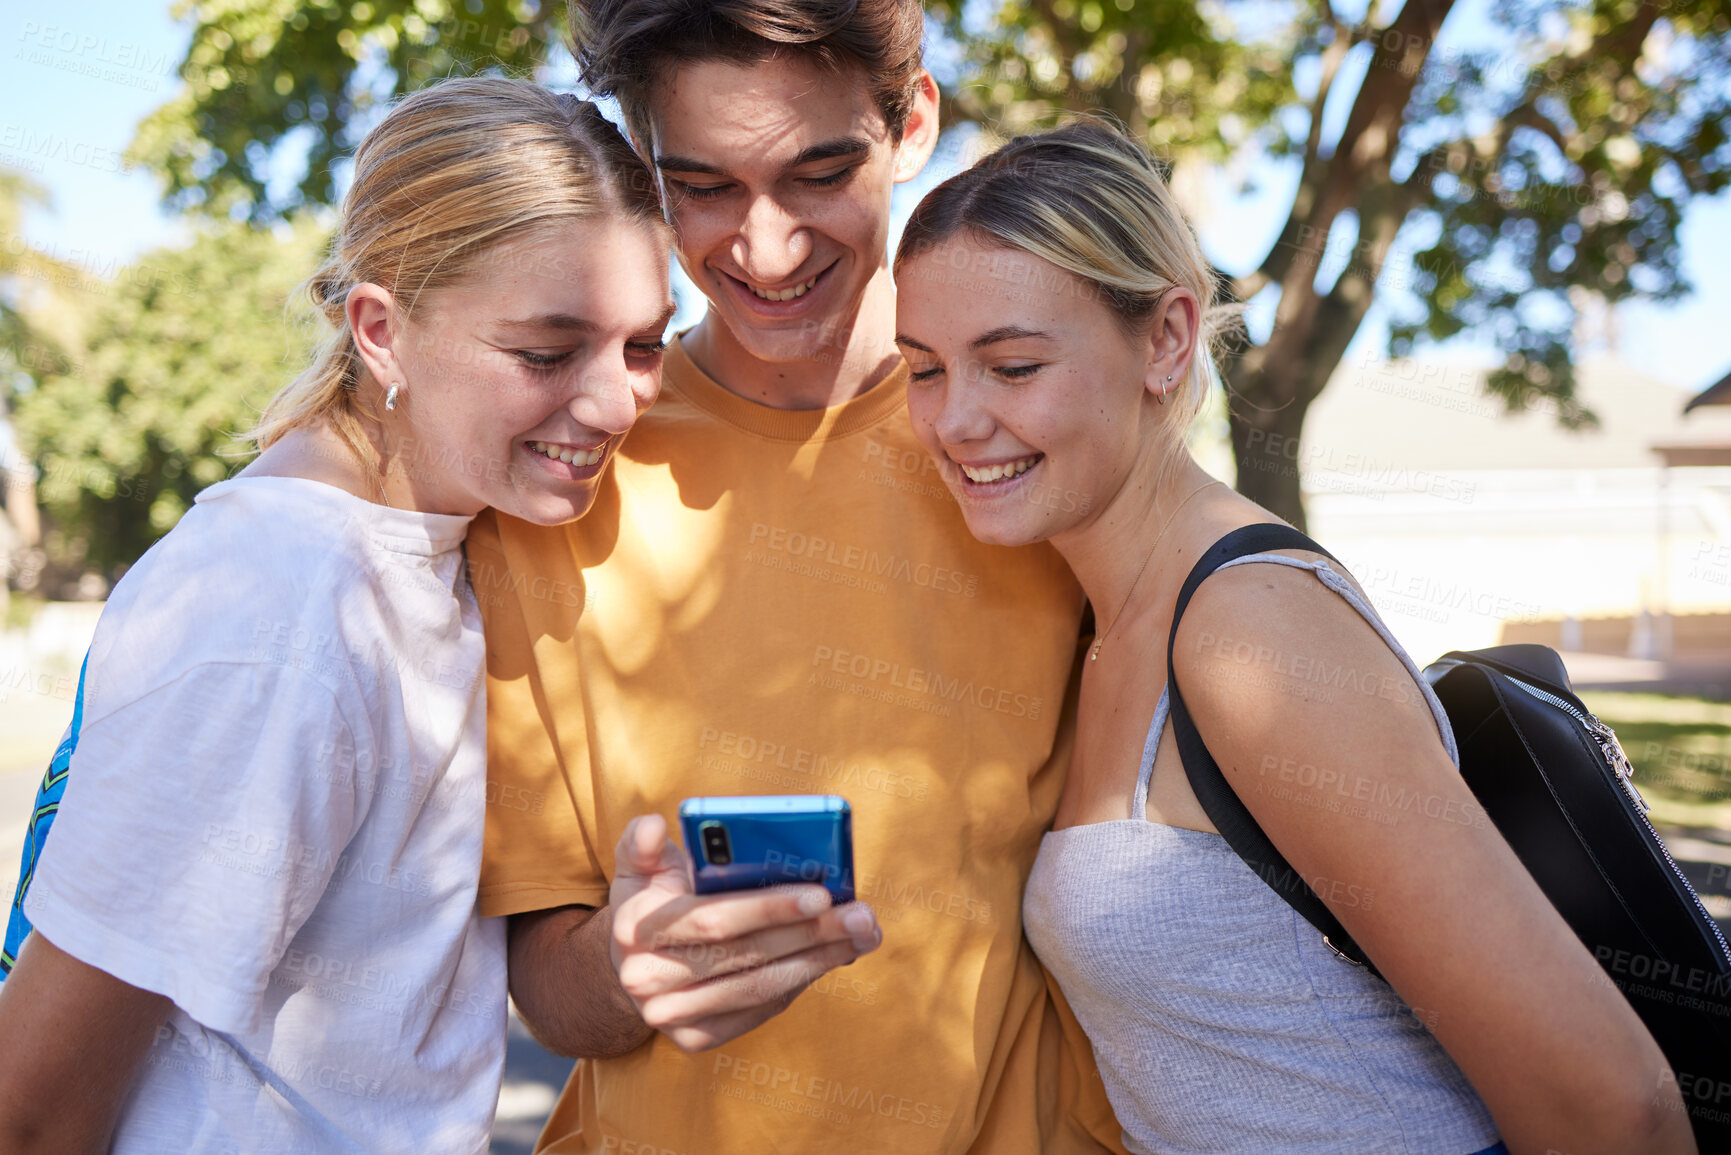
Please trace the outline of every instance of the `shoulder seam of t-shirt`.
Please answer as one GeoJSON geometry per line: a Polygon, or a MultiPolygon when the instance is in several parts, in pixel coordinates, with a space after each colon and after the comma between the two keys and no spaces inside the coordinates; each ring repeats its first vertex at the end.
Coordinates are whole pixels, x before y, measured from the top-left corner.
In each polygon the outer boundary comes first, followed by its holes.
{"type": "MultiPolygon", "coordinates": [[[[306,607],[318,599],[321,592],[331,595],[331,604],[335,605],[338,595],[355,585],[357,580],[377,596],[388,599],[390,595],[354,564],[354,553],[340,547],[341,535],[334,534],[321,540],[318,549],[319,557],[297,602],[283,610],[283,621],[304,619],[306,607]]],[[[157,682],[157,689],[171,684],[200,666],[210,665],[275,667],[304,674],[332,693],[340,707],[346,699],[344,689],[318,676],[316,671],[305,666],[255,659],[212,658],[189,665],[165,682],[157,682]]],[[[145,695],[136,695],[111,704],[105,699],[112,689],[101,654],[92,670],[88,702],[97,700],[103,708],[102,714],[88,713],[85,720],[87,726],[116,710],[134,703],[145,695]]],[[[124,620],[105,630],[100,620],[92,644],[92,654],[101,643],[107,651],[124,633],[126,625],[124,620]]],[[[359,533],[368,546],[375,540],[352,514],[344,514],[344,530],[359,533]]],[[[139,612],[139,604],[136,600],[126,607],[127,616],[139,612]]],[[[237,622],[236,637],[246,627],[237,622]]],[[[336,615],[329,615],[332,625],[339,624],[336,615]]],[[[360,680],[358,673],[352,671],[350,676],[360,680]]],[[[153,579],[156,573],[141,575],[153,579]]],[[[344,639],[345,646],[353,639],[344,639]]]]}
{"type": "Polygon", "coordinates": [[[340,688],[330,685],[310,670],[289,664],[272,662],[211,659],[192,663],[165,681],[158,681],[149,687],[118,702],[102,702],[103,710],[99,713],[86,712],[81,729],[82,734],[100,725],[113,715],[142,703],[154,695],[170,689],[196,672],[212,667],[269,668],[280,672],[304,677],[306,681],[323,689],[330,695],[338,717],[346,730],[352,747],[358,731],[348,713],[350,699],[340,688]]]}
{"type": "MultiPolygon", "coordinates": [[[[80,924],[83,930],[132,943],[139,958],[149,957],[153,963],[162,964],[165,958],[157,944],[142,940],[135,935],[119,931],[73,906],[56,902],[59,914],[48,922],[54,923],[64,918],[80,924]]],[[[193,1006],[176,1003],[196,1018],[202,1014],[214,1019],[226,1030],[249,1030],[255,1028],[242,1025],[240,1021],[247,1013],[241,1004],[256,1002],[260,992],[252,991],[243,992],[235,988],[224,986],[222,990],[227,1009],[212,1017],[207,995],[191,1001],[193,1006]]],[[[316,678],[308,676],[306,682],[325,690],[331,697],[337,722],[346,733],[349,748],[355,749],[356,729],[348,716],[344,697],[316,678]]],[[[167,689],[194,672],[209,666],[236,665],[250,666],[257,663],[199,662],[167,682],[159,683],[149,691],[130,700],[126,705],[135,705],[157,692],[167,689]]],[[[371,809],[372,793],[356,790],[357,802],[351,827],[341,841],[346,846],[366,819],[371,809]]],[[[70,777],[77,779],[77,752],[70,777]]],[[[279,667],[297,673],[307,673],[291,667],[279,667]]],[[[85,731],[89,729],[92,719],[86,718],[85,731]]],[[[89,742],[80,743],[80,749],[88,749],[89,742]]],[[[206,975],[200,979],[207,984],[212,980],[206,975]]],[[[169,993],[146,987],[161,995],[169,993]]],[[[36,901],[38,905],[46,899],[38,897],[36,901]]],[[[358,786],[360,779],[358,774],[354,780],[358,786]]],[[[116,707],[109,715],[124,707],[116,707]]],[[[332,734],[333,742],[339,735],[332,734]]]]}

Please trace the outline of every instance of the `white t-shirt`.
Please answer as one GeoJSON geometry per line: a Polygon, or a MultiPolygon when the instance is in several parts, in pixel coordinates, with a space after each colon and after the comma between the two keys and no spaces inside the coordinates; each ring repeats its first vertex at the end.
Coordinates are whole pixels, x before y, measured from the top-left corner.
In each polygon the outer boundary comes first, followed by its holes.
{"type": "Polygon", "coordinates": [[[503,1066],[507,1014],[503,923],[475,913],[485,808],[484,653],[480,619],[459,552],[469,518],[388,509],[308,479],[241,477],[216,485],[114,588],[91,647],[81,728],[63,801],[25,907],[37,930],[74,957],[176,1004],[143,1065],[116,1132],[115,1152],[478,1152],[486,1149],[503,1066]]]}

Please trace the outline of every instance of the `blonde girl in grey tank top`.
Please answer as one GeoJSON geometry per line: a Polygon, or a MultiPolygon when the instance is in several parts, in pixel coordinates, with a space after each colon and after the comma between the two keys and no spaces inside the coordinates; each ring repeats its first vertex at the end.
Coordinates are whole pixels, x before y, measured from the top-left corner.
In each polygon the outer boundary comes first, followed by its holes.
{"type": "MultiPolygon", "coordinates": [[[[1129,1151],[1140,1153],[1685,1153],[1695,1150],[1683,1105],[1657,1046],[1491,825],[1458,775],[1454,736],[1433,695],[1348,573],[1310,553],[1283,551],[1239,559],[1203,583],[1186,611],[1171,658],[1188,713],[1227,780],[1259,825],[1389,981],[1341,959],[1216,833],[1191,791],[1170,734],[1166,647],[1178,587],[1200,554],[1231,530],[1271,518],[1199,469],[1182,440],[1212,383],[1212,342],[1221,325],[1212,272],[1147,153],[1111,126],[1087,120],[1016,141],[930,192],[911,216],[896,257],[898,342],[910,366],[909,416],[977,538],[1010,547],[1050,541],[1071,565],[1096,611],[1096,640],[1082,663],[1073,753],[1054,829],[1043,841],[1024,896],[1024,930],[1086,1030],[1129,1151]]],[[[1264,432],[1244,415],[1251,464],[1293,469],[1297,444],[1264,432]]],[[[1303,367],[1280,363],[1271,344],[1264,367],[1304,388],[1303,367]]]]}
{"type": "MultiPolygon", "coordinates": [[[[1148,822],[1145,813],[1149,780],[1169,715],[1170,694],[1163,691],[1147,734],[1129,818],[1056,829],[1044,838],[1025,892],[1024,917],[1028,940],[1060,985],[1091,1040],[1131,1151],[1198,1153],[1237,1150],[1296,1152],[1477,1152],[1498,1142],[1496,1128],[1479,1098],[1415,1011],[1364,968],[1344,964],[1307,923],[1215,833],[1148,822]],[[1233,1087],[1238,1108],[1223,1114],[1208,1089],[1233,1087]]],[[[1451,759],[1456,752],[1446,716],[1410,660],[1363,597],[1327,563],[1268,553],[1227,562],[1221,570],[1258,562],[1308,571],[1361,614],[1403,662],[1430,708],[1451,759]]],[[[1364,902],[1367,886],[1345,891],[1347,900],[1364,902]]]]}

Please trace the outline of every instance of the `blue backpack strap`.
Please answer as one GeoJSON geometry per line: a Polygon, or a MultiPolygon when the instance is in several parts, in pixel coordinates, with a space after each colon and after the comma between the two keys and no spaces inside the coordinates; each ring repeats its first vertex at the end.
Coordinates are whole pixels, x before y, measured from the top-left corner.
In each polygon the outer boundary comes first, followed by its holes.
{"type": "Polygon", "coordinates": [[[80,673],[72,719],[68,731],[55,751],[35,797],[29,821],[17,888],[11,904],[3,948],[0,948],[0,982],[9,975],[31,927],[24,914],[23,905],[34,875],[47,835],[59,808],[69,775],[71,758],[76,748],[81,728],[85,678],[89,656],[87,651],[80,673]]]}

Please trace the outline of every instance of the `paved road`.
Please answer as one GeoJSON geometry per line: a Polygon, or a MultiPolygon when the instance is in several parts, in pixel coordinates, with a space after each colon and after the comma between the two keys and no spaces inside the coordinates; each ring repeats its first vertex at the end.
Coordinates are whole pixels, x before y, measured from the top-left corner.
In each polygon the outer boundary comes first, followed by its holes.
{"type": "MultiPolygon", "coordinates": [[[[16,885],[29,809],[49,758],[71,719],[72,703],[69,699],[36,693],[28,689],[0,688],[0,888],[9,903],[16,885]]],[[[14,680],[0,678],[0,687],[14,680]]],[[[28,685],[31,679],[16,679],[28,685]]]]}
{"type": "Polygon", "coordinates": [[[491,1146],[492,1155],[531,1155],[534,1142],[572,1067],[572,1061],[552,1055],[537,1045],[512,1012],[505,1076],[491,1146]]]}

